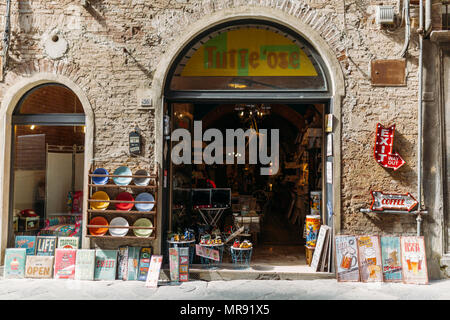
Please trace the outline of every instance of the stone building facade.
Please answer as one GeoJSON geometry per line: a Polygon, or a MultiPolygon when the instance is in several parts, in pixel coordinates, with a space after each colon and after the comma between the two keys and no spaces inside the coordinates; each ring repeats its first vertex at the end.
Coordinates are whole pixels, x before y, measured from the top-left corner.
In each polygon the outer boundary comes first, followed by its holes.
{"type": "MultiPolygon", "coordinates": [[[[406,55],[406,86],[375,86],[371,85],[370,64],[373,59],[399,59],[405,39],[405,27],[381,28],[376,22],[376,6],[391,5],[398,10],[399,1],[258,0],[134,0],[88,1],[89,6],[83,6],[84,1],[40,1],[22,0],[11,3],[11,36],[5,75],[0,87],[2,102],[0,116],[1,139],[0,180],[1,243],[2,257],[6,244],[9,212],[8,203],[8,189],[10,164],[11,114],[17,102],[26,91],[40,83],[55,82],[64,84],[74,91],[82,103],[87,117],[86,153],[87,161],[108,161],[111,166],[126,165],[133,169],[141,166],[161,168],[163,119],[162,99],[169,68],[181,50],[193,37],[219,23],[244,19],[260,19],[279,23],[302,35],[322,55],[332,80],[334,128],[333,198],[334,228],[336,234],[373,234],[416,235],[417,228],[416,215],[407,215],[364,213],[359,210],[371,206],[370,190],[382,190],[393,193],[410,193],[417,198],[418,92],[418,62],[419,56],[417,24],[411,28],[411,38],[406,55]],[[387,171],[373,160],[373,142],[377,123],[396,126],[395,150],[405,159],[406,165],[398,171],[387,171]],[[144,152],[136,158],[128,154],[128,133],[136,127],[140,127],[144,152]],[[152,106],[149,110],[139,107],[142,96],[152,98],[152,106]]],[[[444,277],[447,272],[440,259],[447,253],[443,158],[442,123],[431,111],[441,112],[442,104],[437,103],[425,111],[423,187],[422,207],[429,212],[423,216],[422,233],[426,237],[429,273],[432,278],[444,277]]],[[[154,245],[156,252],[160,251],[162,231],[160,227],[154,245]]],[[[441,29],[439,13],[433,21],[433,30],[441,29]]],[[[433,0],[433,10],[440,11],[440,2],[433,0]]],[[[431,50],[427,61],[434,61],[435,53],[431,50]]],[[[158,222],[164,213],[159,205],[158,222]]],[[[415,6],[410,10],[417,14],[419,7],[415,6]]],[[[6,8],[2,2],[0,12],[5,12],[6,8]]],[[[431,46],[430,40],[425,40],[425,46],[431,46]]],[[[6,24],[3,16],[0,25],[6,24]]],[[[90,246],[86,239],[83,246],[90,246]]]]}

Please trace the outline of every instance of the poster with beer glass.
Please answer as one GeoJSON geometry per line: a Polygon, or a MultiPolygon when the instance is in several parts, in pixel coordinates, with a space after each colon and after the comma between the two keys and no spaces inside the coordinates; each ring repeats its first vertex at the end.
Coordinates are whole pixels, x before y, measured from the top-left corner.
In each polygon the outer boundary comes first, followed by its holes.
{"type": "Polygon", "coordinates": [[[402,282],[401,252],[400,247],[400,237],[390,236],[382,236],[380,241],[381,243],[382,257],[383,273],[383,277],[385,282],[402,282]]]}
{"type": "Polygon", "coordinates": [[[415,236],[404,237],[402,236],[400,240],[401,242],[402,269],[403,275],[403,282],[411,284],[428,284],[428,277],[426,255],[424,237],[422,236],[419,237],[415,236]]]}
{"type": "Polygon", "coordinates": [[[351,281],[355,282],[359,281],[360,276],[358,258],[357,237],[350,235],[336,235],[335,240],[336,245],[335,247],[336,255],[335,253],[336,261],[336,270],[337,280],[342,282],[347,281],[351,281]]]}
{"type": "Polygon", "coordinates": [[[361,281],[364,282],[383,282],[381,251],[380,244],[378,236],[359,236],[357,241],[358,245],[359,264],[361,281]]]}

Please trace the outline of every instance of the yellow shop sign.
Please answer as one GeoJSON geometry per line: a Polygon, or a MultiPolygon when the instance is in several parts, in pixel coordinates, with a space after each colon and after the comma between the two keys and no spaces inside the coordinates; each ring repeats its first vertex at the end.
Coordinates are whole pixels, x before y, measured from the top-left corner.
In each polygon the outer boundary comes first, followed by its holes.
{"type": "Polygon", "coordinates": [[[241,29],[228,31],[220,34],[204,43],[187,62],[180,75],[185,77],[192,76],[318,76],[317,72],[311,61],[302,49],[290,40],[282,35],[269,30],[248,27],[241,29]]]}

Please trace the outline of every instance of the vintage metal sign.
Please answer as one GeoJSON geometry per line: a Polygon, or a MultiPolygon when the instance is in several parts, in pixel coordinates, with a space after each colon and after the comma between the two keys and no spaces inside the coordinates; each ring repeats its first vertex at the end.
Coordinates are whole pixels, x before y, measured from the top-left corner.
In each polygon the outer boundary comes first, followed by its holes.
{"type": "Polygon", "coordinates": [[[405,194],[386,194],[380,191],[370,191],[373,199],[371,207],[371,210],[375,211],[392,210],[407,211],[411,211],[418,203],[416,199],[409,193],[405,194]]]}
{"type": "Polygon", "coordinates": [[[374,149],[374,156],[376,161],[382,166],[386,168],[397,170],[406,163],[399,154],[393,151],[394,134],[395,130],[395,124],[388,128],[384,128],[379,122],[377,125],[375,144],[374,149]]]}

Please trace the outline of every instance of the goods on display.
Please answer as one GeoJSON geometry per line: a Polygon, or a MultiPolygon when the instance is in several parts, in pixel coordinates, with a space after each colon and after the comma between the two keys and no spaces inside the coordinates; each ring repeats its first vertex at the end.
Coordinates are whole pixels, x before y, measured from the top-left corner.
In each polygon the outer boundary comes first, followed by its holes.
{"type": "Polygon", "coordinates": [[[402,236],[400,239],[401,243],[401,256],[402,262],[403,282],[413,284],[428,284],[428,275],[427,268],[426,251],[425,244],[423,236],[419,237],[415,236],[405,237],[402,236]]]}
{"type": "Polygon", "coordinates": [[[140,252],[141,248],[139,247],[128,247],[128,259],[127,270],[128,268],[127,275],[127,280],[136,280],[138,279],[139,261],[140,252]]]}
{"type": "Polygon", "coordinates": [[[161,266],[163,257],[160,255],[153,255],[152,257],[151,255],[151,260],[147,276],[146,280],[145,278],[146,283],[146,287],[156,288],[157,287],[160,271],[161,266]]]}
{"type": "Polygon", "coordinates": [[[94,276],[94,280],[115,280],[116,276],[117,254],[117,250],[109,250],[97,249],[95,252],[95,263],[94,276]]]}
{"type": "Polygon", "coordinates": [[[130,248],[126,246],[122,246],[118,248],[117,265],[117,279],[122,280],[127,280],[128,276],[128,248],[130,248]]]}
{"type": "MultiPolygon", "coordinates": [[[[92,182],[97,185],[105,185],[109,181],[109,177],[107,176],[103,177],[92,177],[92,182]]],[[[103,168],[96,168],[93,172],[94,175],[107,175],[109,174],[107,170],[103,168]]]]}
{"type": "MultiPolygon", "coordinates": [[[[152,210],[154,206],[154,203],[136,203],[135,206],[138,211],[147,212],[152,210]]],[[[136,198],[136,201],[155,201],[153,195],[150,194],[150,193],[142,192],[144,193],[140,193],[136,198]]]]}
{"type": "Polygon", "coordinates": [[[4,269],[4,279],[17,279],[24,278],[25,273],[26,259],[26,248],[8,248],[5,250],[4,269]]]}
{"type": "Polygon", "coordinates": [[[109,200],[110,200],[109,196],[106,192],[102,191],[98,191],[94,193],[91,198],[93,200],[105,200],[103,201],[96,202],[91,202],[90,204],[92,209],[97,210],[106,210],[109,205],[109,200]]]}
{"type": "Polygon", "coordinates": [[[179,252],[178,248],[169,248],[169,261],[170,275],[170,279],[172,282],[176,282],[180,281],[179,276],[179,269],[180,265],[179,256],[179,252]]]}
{"type": "Polygon", "coordinates": [[[79,249],[77,251],[75,267],[75,280],[94,280],[95,258],[96,257],[94,249],[79,249]]]}
{"type": "Polygon", "coordinates": [[[37,236],[37,238],[36,255],[41,256],[54,256],[55,248],[56,250],[57,237],[55,236],[37,236]]]}
{"type": "Polygon", "coordinates": [[[77,236],[73,237],[58,237],[58,244],[57,248],[68,249],[78,249],[79,245],[79,237],[75,237],[77,236]]]}
{"type": "MultiPolygon", "coordinates": [[[[110,221],[109,226],[121,226],[128,227],[129,225],[127,220],[121,217],[115,217],[110,221]]],[[[129,229],[127,228],[110,228],[109,231],[109,233],[113,236],[121,237],[126,235],[128,233],[129,229]]]]}
{"type": "Polygon", "coordinates": [[[27,256],[26,259],[25,278],[37,278],[39,279],[52,278],[53,274],[53,270],[54,256],[27,256]]]}
{"type": "MultiPolygon", "coordinates": [[[[115,203],[115,206],[117,210],[129,211],[130,210],[133,208],[134,204],[133,202],[118,202],[120,203],[115,203]]],[[[117,201],[134,201],[134,199],[132,195],[128,192],[122,192],[118,194],[116,198],[117,201]]]]}
{"type": "Polygon", "coordinates": [[[401,252],[400,245],[400,237],[394,237],[382,236],[380,240],[381,244],[382,254],[383,276],[385,282],[401,282],[402,280],[401,252]]]}
{"type": "Polygon", "coordinates": [[[316,245],[312,258],[311,265],[314,271],[318,271],[320,266],[323,269],[325,261],[326,261],[326,254],[327,250],[324,248],[328,248],[330,233],[331,228],[325,225],[320,226],[320,227],[316,245]]]}
{"type": "Polygon", "coordinates": [[[149,268],[150,264],[150,260],[152,255],[152,248],[150,247],[143,247],[140,249],[139,260],[138,272],[138,276],[137,280],[142,281],[146,281],[149,268]]]}
{"type": "MultiPolygon", "coordinates": [[[[89,227],[89,233],[92,235],[98,236],[105,235],[108,230],[108,228],[94,227],[89,227]]],[[[104,217],[98,216],[93,218],[89,221],[89,225],[97,225],[108,226],[108,222],[104,217]]]]}
{"type": "Polygon", "coordinates": [[[57,248],[55,251],[54,268],[54,279],[74,279],[75,271],[76,257],[77,249],[61,249],[57,248]]]}
{"type": "MultiPolygon", "coordinates": [[[[150,178],[146,178],[142,177],[143,178],[137,177],[135,177],[134,180],[134,184],[138,186],[146,186],[149,184],[150,180],[150,178]]],[[[148,176],[148,172],[146,170],[140,169],[141,170],[137,170],[135,173],[136,176],[148,176]]]]}
{"type": "Polygon", "coordinates": [[[355,282],[359,281],[360,277],[358,261],[358,255],[357,240],[355,236],[349,235],[335,235],[335,248],[336,256],[335,254],[336,264],[336,273],[338,281],[348,281],[355,282]]]}
{"type": "Polygon", "coordinates": [[[382,266],[381,251],[380,244],[378,236],[360,236],[357,238],[358,248],[358,253],[361,282],[382,282],[383,280],[382,266]]]}
{"type": "MultiPolygon", "coordinates": [[[[141,218],[137,220],[136,220],[133,226],[140,227],[153,227],[153,225],[151,221],[149,219],[145,218],[141,218]]],[[[152,233],[153,230],[151,229],[133,229],[133,233],[138,237],[149,237],[152,233]]]]}
{"type": "Polygon", "coordinates": [[[26,254],[29,255],[35,255],[36,245],[36,236],[17,235],[16,237],[15,235],[15,247],[18,248],[25,248],[26,250],[26,254]]]}
{"type": "Polygon", "coordinates": [[[306,224],[305,222],[306,230],[306,246],[314,248],[316,246],[317,236],[319,231],[320,225],[320,216],[318,215],[307,215],[306,218],[306,224]]]}
{"type": "Polygon", "coordinates": [[[115,170],[113,175],[123,176],[125,177],[113,177],[113,180],[115,184],[121,186],[125,186],[130,184],[132,180],[132,178],[130,177],[132,174],[131,170],[127,167],[126,166],[122,166],[120,167],[119,167],[115,170]]]}

